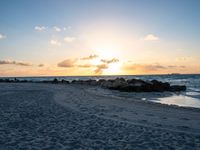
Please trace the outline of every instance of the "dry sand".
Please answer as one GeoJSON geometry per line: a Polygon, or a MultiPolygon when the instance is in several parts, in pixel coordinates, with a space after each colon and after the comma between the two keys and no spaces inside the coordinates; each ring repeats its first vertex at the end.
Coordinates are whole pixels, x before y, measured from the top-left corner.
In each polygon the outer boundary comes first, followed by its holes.
{"type": "Polygon", "coordinates": [[[5,150],[23,149],[27,150],[32,149],[38,150],[42,149],[47,150],[51,149],[55,150],[74,149],[111,149],[115,150],[128,149],[186,149],[200,149],[200,109],[185,108],[177,107],[137,100],[136,98],[128,99],[116,97],[112,95],[102,96],[100,87],[95,90],[89,86],[71,85],[44,84],[36,83],[0,83],[0,149],[5,150]]]}

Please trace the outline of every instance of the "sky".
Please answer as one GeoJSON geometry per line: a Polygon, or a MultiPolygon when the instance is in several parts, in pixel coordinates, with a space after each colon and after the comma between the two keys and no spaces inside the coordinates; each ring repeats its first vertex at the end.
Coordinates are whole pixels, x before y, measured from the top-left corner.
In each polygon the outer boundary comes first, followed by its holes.
{"type": "Polygon", "coordinates": [[[200,0],[99,0],[47,0],[43,1],[39,0],[0,0],[0,76],[49,76],[98,75],[124,75],[147,74],[194,73],[200,73],[200,0]]]}

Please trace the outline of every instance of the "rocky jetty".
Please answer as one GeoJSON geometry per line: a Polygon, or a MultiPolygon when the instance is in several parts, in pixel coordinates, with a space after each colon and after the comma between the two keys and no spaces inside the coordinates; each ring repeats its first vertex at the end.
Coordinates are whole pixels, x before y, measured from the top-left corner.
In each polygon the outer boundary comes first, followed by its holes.
{"type": "MultiPolygon", "coordinates": [[[[51,81],[39,81],[42,83],[64,84],[75,84],[86,85],[99,86],[101,87],[124,92],[163,92],[168,91],[175,92],[184,91],[186,90],[186,86],[184,85],[171,85],[167,82],[163,82],[155,80],[150,81],[146,81],[139,79],[135,79],[125,80],[124,78],[120,78],[105,80],[106,79],[95,80],[89,79],[91,80],[74,80],[70,82],[66,80],[61,80],[61,81],[55,78],[51,81]]],[[[33,82],[31,81],[23,80],[19,80],[15,78],[16,79],[0,79],[0,82],[14,83],[17,82],[33,82]]]]}
{"type": "Polygon", "coordinates": [[[110,89],[125,92],[163,92],[168,91],[175,92],[184,91],[186,90],[186,86],[184,85],[171,85],[167,82],[163,82],[155,80],[149,81],[145,81],[138,79],[125,80],[124,78],[115,78],[117,79],[109,80],[101,79],[97,81],[95,80],[74,80],[70,83],[74,84],[78,84],[89,85],[99,86],[110,89]]]}

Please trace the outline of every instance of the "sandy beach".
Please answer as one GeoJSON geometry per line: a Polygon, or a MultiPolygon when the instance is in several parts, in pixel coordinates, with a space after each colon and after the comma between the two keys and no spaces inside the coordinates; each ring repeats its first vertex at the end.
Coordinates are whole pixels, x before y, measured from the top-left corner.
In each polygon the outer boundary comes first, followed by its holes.
{"type": "Polygon", "coordinates": [[[101,88],[94,89],[90,86],[67,84],[53,84],[31,83],[0,83],[0,149],[5,150],[17,150],[21,149],[32,150],[45,150],[52,149],[56,150],[73,149],[111,149],[115,150],[130,149],[150,149],[154,150],[159,149],[177,149],[194,150],[200,149],[200,109],[179,107],[177,106],[170,106],[162,104],[138,100],[135,98],[130,99],[116,97],[112,95],[101,95],[101,88]]]}

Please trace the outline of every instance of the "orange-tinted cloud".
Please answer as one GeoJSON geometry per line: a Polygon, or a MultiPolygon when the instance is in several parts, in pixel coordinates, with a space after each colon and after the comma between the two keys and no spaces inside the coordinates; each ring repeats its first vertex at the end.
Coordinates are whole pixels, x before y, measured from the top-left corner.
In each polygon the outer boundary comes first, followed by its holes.
{"type": "Polygon", "coordinates": [[[102,59],[101,58],[101,62],[109,64],[112,63],[119,62],[119,59],[115,58],[114,58],[110,60],[102,59]]]}
{"type": "Polygon", "coordinates": [[[108,64],[103,64],[95,66],[97,67],[94,71],[95,74],[99,74],[98,75],[103,73],[103,70],[108,68],[108,64]]]}
{"type": "Polygon", "coordinates": [[[67,59],[57,64],[58,67],[66,67],[66,68],[70,67],[74,67],[76,62],[77,62],[77,59],[67,59]]]}
{"type": "Polygon", "coordinates": [[[89,56],[81,58],[81,60],[89,60],[94,59],[98,57],[98,55],[89,55],[89,56]]]}
{"type": "Polygon", "coordinates": [[[39,64],[38,67],[44,67],[44,64],[39,64]]]}
{"type": "Polygon", "coordinates": [[[6,60],[0,60],[0,65],[10,65],[8,64],[13,65],[26,66],[31,66],[33,65],[27,62],[18,61],[6,60]]]}
{"type": "Polygon", "coordinates": [[[137,73],[142,74],[157,74],[162,73],[179,72],[183,72],[186,68],[186,66],[180,65],[161,65],[156,63],[154,64],[140,64],[126,63],[128,64],[124,64],[122,68],[124,70],[127,72],[131,73],[135,74],[133,73],[139,74],[137,73]]]}

